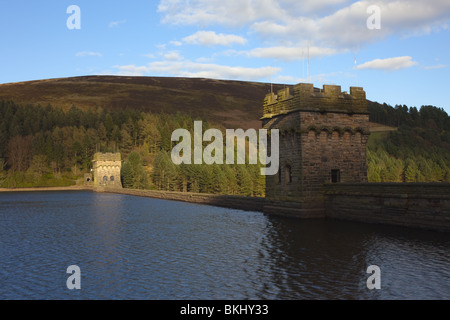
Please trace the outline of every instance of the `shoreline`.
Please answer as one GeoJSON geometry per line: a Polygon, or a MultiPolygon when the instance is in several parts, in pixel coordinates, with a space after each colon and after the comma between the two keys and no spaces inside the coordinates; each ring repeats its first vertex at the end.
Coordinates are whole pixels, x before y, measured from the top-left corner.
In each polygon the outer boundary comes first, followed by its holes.
{"type": "Polygon", "coordinates": [[[120,194],[164,200],[184,202],[196,204],[201,204],[232,209],[237,209],[247,211],[253,211],[262,212],[264,207],[265,199],[260,197],[250,197],[234,195],[211,194],[169,191],[153,190],[148,190],[128,189],[124,188],[120,189],[108,188],[97,188],[93,191],[115,194],[120,194]]]}
{"type": "Polygon", "coordinates": [[[43,187],[21,188],[0,188],[0,193],[22,192],[33,192],[54,191],[92,191],[95,189],[84,186],[67,186],[65,187],[43,187]]]}
{"type": "MultiPolygon", "coordinates": [[[[325,205],[326,215],[320,218],[354,221],[364,223],[371,223],[446,232],[450,232],[450,222],[449,218],[450,200],[449,193],[450,183],[436,184],[415,183],[409,184],[385,184],[381,183],[353,184],[343,184],[337,185],[327,185],[325,205]]],[[[0,189],[0,193],[29,192],[74,191],[86,191],[103,193],[120,194],[172,201],[176,201],[250,211],[254,211],[283,216],[287,216],[282,204],[277,204],[278,212],[267,212],[265,198],[239,196],[235,195],[223,195],[152,190],[118,189],[77,185],[65,187],[19,188],[6,188],[0,189]]]]}

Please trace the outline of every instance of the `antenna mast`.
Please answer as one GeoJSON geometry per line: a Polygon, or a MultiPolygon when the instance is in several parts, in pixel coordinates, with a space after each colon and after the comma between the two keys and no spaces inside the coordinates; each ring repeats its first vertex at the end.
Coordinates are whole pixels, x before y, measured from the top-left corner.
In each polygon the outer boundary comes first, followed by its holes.
{"type": "Polygon", "coordinates": [[[305,70],[304,59],[304,51],[302,48],[302,78],[304,82],[305,80],[305,72],[304,68],[305,70]]]}
{"type": "Polygon", "coordinates": [[[310,57],[309,48],[309,42],[308,40],[307,55],[307,82],[311,81],[310,80],[309,75],[309,61],[310,57]]]}
{"type": "Polygon", "coordinates": [[[271,87],[271,94],[273,94],[273,89],[272,74],[272,65],[271,68],[271,73],[270,77],[271,87]]]}

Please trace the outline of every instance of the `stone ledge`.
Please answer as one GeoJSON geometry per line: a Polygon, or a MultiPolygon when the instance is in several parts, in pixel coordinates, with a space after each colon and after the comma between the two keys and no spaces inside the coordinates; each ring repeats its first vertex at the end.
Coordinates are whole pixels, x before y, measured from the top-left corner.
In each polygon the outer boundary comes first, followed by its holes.
{"type": "Polygon", "coordinates": [[[328,218],[394,225],[442,231],[450,231],[450,183],[342,183],[325,185],[325,202],[326,214],[328,218]]]}
{"type": "Polygon", "coordinates": [[[196,193],[189,193],[165,191],[149,190],[123,189],[117,189],[103,188],[95,191],[103,192],[123,194],[167,200],[178,201],[209,205],[249,211],[257,211],[262,212],[264,207],[265,199],[258,197],[249,197],[229,195],[220,195],[196,193]]]}

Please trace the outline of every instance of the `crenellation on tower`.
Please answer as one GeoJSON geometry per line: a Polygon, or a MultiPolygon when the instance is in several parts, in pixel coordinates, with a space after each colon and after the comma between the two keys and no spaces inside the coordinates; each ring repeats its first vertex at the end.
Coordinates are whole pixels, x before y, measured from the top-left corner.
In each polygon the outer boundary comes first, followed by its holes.
{"type": "Polygon", "coordinates": [[[278,101],[282,101],[290,99],[293,97],[291,91],[292,90],[288,87],[278,90],[277,95],[277,99],[278,101]]]}
{"type": "Polygon", "coordinates": [[[367,102],[364,90],[360,87],[350,87],[350,94],[341,91],[341,86],[335,85],[324,85],[322,90],[314,88],[313,84],[305,83],[300,83],[292,87],[279,90],[277,95],[271,93],[267,94],[264,103],[262,120],[271,118],[279,114],[283,114],[299,110],[308,111],[316,111],[327,112],[331,111],[351,114],[360,113],[367,113],[367,102]]]}

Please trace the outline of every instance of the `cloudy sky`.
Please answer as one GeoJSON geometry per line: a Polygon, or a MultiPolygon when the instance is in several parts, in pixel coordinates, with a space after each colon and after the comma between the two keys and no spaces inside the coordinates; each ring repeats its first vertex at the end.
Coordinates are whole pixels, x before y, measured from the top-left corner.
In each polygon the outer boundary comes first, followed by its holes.
{"type": "Polygon", "coordinates": [[[309,82],[320,88],[324,84],[339,84],[345,92],[352,86],[363,86],[370,100],[419,107],[425,103],[441,107],[450,112],[450,0],[382,0],[378,1],[318,0],[151,0],[144,1],[54,0],[31,1],[27,0],[0,0],[0,83],[86,75],[117,75],[199,77],[293,84],[300,82],[309,82]],[[71,5],[79,6],[80,14],[72,10],[71,5]]]}

